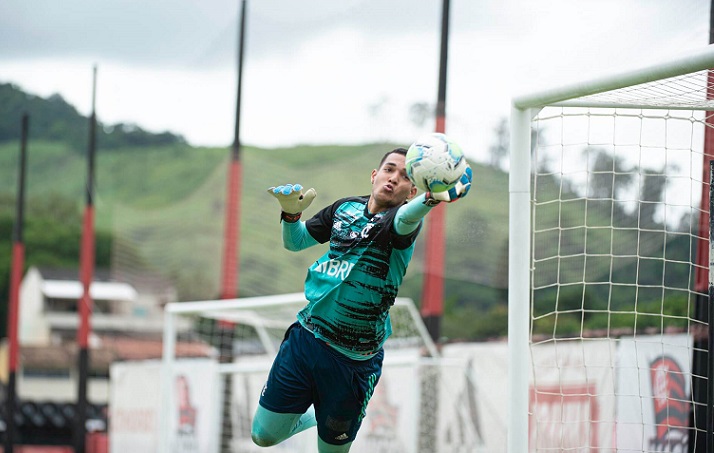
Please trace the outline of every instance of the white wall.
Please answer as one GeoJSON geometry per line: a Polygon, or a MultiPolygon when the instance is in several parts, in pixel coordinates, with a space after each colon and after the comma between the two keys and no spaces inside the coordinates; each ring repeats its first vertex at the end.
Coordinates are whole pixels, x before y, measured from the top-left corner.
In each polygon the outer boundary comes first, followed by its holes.
{"type": "Polygon", "coordinates": [[[19,305],[19,341],[21,345],[47,345],[50,341],[50,328],[43,312],[42,276],[36,268],[31,267],[26,274],[21,283],[19,296],[20,300],[19,305]]]}

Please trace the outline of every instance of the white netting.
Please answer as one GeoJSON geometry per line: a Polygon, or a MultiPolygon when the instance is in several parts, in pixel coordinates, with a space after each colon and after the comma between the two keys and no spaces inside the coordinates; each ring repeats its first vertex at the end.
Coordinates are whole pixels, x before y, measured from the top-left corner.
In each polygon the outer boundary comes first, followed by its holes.
{"type": "Polygon", "coordinates": [[[705,324],[696,319],[695,306],[698,294],[694,287],[697,268],[696,249],[700,239],[698,219],[709,214],[699,208],[702,189],[702,151],[705,125],[702,113],[682,111],[566,108],[544,108],[532,124],[537,132],[533,156],[532,217],[532,304],[531,339],[533,359],[531,448],[535,451],[577,450],[586,444],[591,451],[610,451],[611,445],[645,450],[688,440],[689,409],[695,404],[691,393],[693,344],[691,338],[673,353],[665,336],[675,333],[690,334],[705,324]],[[636,379],[622,380],[622,376],[647,372],[658,358],[668,361],[670,373],[664,378],[666,388],[658,389],[655,374],[640,382],[636,379]],[[652,355],[642,369],[622,359],[626,342],[643,342],[642,335],[655,335],[658,340],[650,340],[633,355],[642,361],[644,353],[652,355]],[[661,419],[657,398],[668,399],[666,409],[679,405],[683,410],[661,419]],[[638,420],[641,430],[622,430],[623,425],[638,420]],[[683,385],[675,394],[669,384],[676,376],[683,385]],[[640,409],[629,414],[634,397],[640,409]],[[616,397],[614,382],[623,382],[616,397]]]}
{"type": "Polygon", "coordinates": [[[704,415],[702,390],[707,376],[700,368],[704,345],[698,333],[708,326],[700,311],[708,299],[699,277],[709,268],[698,247],[708,243],[708,231],[702,229],[701,218],[709,219],[708,206],[701,208],[702,193],[708,194],[709,182],[703,171],[705,131],[708,127],[704,112],[683,109],[711,107],[707,70],[559,102],[560,107],[543,107],[532,121],[531,168],[531,315],[530,330],[531,358],[529,451],[685,451],[689,442],[700,447],[706,433],[701,421],[691,421],[704,415]],[[621,106],[654,107],[633,109],[621,106]]]}
{"type": "MultiPolygon", "coordinates": [[[[569,110],[545,109],[534,123],[539,132],[534,155],[533,214],[533,272],[534,314],[536,322],[543,324],[548,316],[564,312],[563,306],[546,308],[538,301],[545,294],[563,297],[576,295],[581,302],[570,308],[577,311],[585,309],[588,317],[604,316],[601,323],[590,326],[612,330],[617,314],[632,316],[639,314],[640,325],[625,323],[630,332],[647,327],[663,328],[673,324],[686,329],[687,306],[678,323],[674,314],[655,323],[647,322],[644,301],[651,300],[662,302],[665,297],[692,297],[692,284],[696,266],[694,252],[699,236],[697,219],[708,212],[700,212],[702,144],[704,125],[700,116],[663,111],[635,112],[611,111],[608,116],[583,109],[569,110]],[[620,302],[623,298],[632,301],[627,304],[620,302]]],[[[662,308],[658,306],[652,315],[663,317],[662,308]]],[[[584,327],[574,333],[582,336],[584,327]]]]}
{"type": "Polygon", "coordinates": [[[711,98],[711,93],[713,86],[708,69],[691,73],[626,87],[569,100],[561,103],[565,105],[602,106],[608,105],[624,107],[633,106],[658,108],[694,110],[709,110],[714,109],[714,102],[711,98]]]}
{"type": "MultiPolygon", "coordinates": [[[[516,145],[511,176],[512,213],[525,212],[530,246],[511,254],[513,275],[518,275],[509,304],[511,318],[521,319],[518,311],[527,293],[529,305],[529,333],[509,331],[514,349],[530,354],[530,379],[511,378],[513,396],[528,387],[528,419],[523,417],[525,405],[520,405],[511,420],[512,440],[532,452],[560,451],[597,452],[702,451],[712,428],[706,425],[708,370],[707,360],[709,241],[709,162],[714,150],[704,152],[713,135],[704,110],[714,108],[711,69],[714,65],[714,52],[709,48],[660,64],[517,98],[512,118],[516,145]],[[526,147],[530,141],[530,160],[526,147]]],[[[511,218],[511,245],[522,233],[518,219],[511,218]]],[[[525,370],[517,360],[510,360],[515,374],[525,370]]]]}

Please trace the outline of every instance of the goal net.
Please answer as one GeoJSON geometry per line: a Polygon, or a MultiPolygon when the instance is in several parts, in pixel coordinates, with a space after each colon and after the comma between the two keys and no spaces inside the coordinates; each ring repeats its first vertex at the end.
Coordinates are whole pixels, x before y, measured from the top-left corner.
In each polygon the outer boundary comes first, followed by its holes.
{"type": "Polygon", "coordinates": [[[511,118],[509,299],[510,403],[508,452],[671,452],[702,451],[712,428],[706,421],[712,400],[707,398],[707,292],[709,237],[709,157],[704,143],[711,132],[706,110],[714,110],[709,69],[714,67],[714,49],[710,48],[657,65],[515,98],[511,118]]]}
{"type": "MultiPolygon", "coordinates": [[[[244,452],[264,451],[252,443],[250,434],[252,418],[270,367],[286,330],[296,319],[296,313],[307,304],[302,293],[212,301],[171,303],[166,306],[161,386],[162,390],[159,451],[244,452]],[[201,381],[194,384],[179,350],[191,342],[209,347],[213,365],[202,369],[201,381]],[[215,386],[215,394],[199,402],[186,396],[187,390],[199,386],[215,386]],[[206,382],[205,371],[208,367],[215,370],[215,376],[206,382]],[[199,425],[216,427],[211,430],[200,431],[199,425]],[[197,419],[198,412],[204,415],[204,422],[197,419]]],[[[410,298],[398,298],[390,311],[393,333],[386,343],[383,373],[368,406],[366,418],[351,451],[359,453],[400,452],[473,452],[478,441],[475,423],[453,425],[452,420],[468,420],[470,404],[474,404],[475,393],[469,362],[455,358],[441,358],[410,298]]],[[[294,453],[316,452],[317,431],[312,428],[274,447],[275,451],[294,453]]]]}

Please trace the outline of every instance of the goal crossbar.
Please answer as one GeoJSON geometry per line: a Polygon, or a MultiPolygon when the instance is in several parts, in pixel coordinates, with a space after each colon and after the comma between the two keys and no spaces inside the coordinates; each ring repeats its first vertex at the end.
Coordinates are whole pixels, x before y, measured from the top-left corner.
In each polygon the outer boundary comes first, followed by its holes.
{"type": "Polygon", "coordinates": [[[589,80],[577,82],[514,97],[511,103],[515,109],[522,110],[537,108],[549,105],[556,106],[579,106],[621,108],[650,108],[665,107],[669,109],[708,110],[714,109],[714,101],[707,99],[707,86],[699,86],[693,89],[702,96],[697,99],[686,98],[686,103],[668,96],[660,100],[656,96],[639,102],[633,100],[625,101],[609,100],[600,102],[596,99],[586,101],[580,100],[583,98],[635,86],[677,77],[706,70],[714,67],[714,46],[710,46],[697,50],[668,61],[619,72],[589,80]]]}

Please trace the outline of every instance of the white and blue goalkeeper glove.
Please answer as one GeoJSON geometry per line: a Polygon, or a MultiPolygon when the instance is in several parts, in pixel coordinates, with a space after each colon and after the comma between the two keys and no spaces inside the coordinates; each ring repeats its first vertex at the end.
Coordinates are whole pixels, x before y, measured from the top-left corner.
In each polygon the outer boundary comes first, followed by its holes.
{"type": "Polygon", "coordinates": [[[468,165],[463,174],[454,187],[446,191],[440,192],[427,192],[425,204],[434,205],[442,201],[447,202],[454,202],[466,196],[470,189],[473,175],[471,167],[468,165]]]}
{"type": "Polygon", "coordinates": [[[312,202],[316,196],[315,190],[311,188],[303,193],[303,187],[299,184],[287,184],[269,188],[267,191],[277,199],[281,206],[281,219],[290,222],[295,222],[300,218],[301,214],[312,202]]]}

